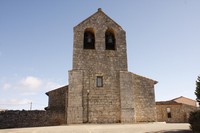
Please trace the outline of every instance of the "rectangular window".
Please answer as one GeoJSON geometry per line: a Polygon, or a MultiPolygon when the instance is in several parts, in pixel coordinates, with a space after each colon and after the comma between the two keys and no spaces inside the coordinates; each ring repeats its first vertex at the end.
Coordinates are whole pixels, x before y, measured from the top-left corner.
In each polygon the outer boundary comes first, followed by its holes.
{"type": "Polygon", "coordinates": [[[171,113],[170,111],[169,113],[167,113],[168,118],[172,118],[171,113]]]}
{"type": "Polygon", "coordinates": [[[96,87],[103,87],[103,77],[101,76],[97,76],[96,81],[96,87]]]}
{"type": "Polygon", "coordinates": [[[172,118],[171,111],[171,109],[169,108],[167,108],[167,116],[168,118],[172,118]]]}

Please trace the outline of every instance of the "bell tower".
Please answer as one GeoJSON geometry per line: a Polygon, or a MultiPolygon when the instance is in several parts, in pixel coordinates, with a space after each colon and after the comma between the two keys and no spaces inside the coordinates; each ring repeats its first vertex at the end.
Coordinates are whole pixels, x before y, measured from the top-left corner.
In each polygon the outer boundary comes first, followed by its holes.
{"type": "Polygon", "coordinates": [[[109,17],[99,8],[97,12],[74,27],[74,35],[73,56],[73,70],[83,70],[90,69],[97,70],[98,66],[102,64],[106,67],[115,67],[112,69],[116,70],[127,71],[127,60],[125,32],[120,26],[109,17]]]}
{"type": "Polygon", "coordinates": [[[66,108],[67,112],[67,122],[70,123],[115,123],[120,122],[120,86],[119,82],[120,78],[120,71],[127,71],[127,60],[125,32],[120,26],[109,17],[99,8],[98,11],[88,18],[81,22],[81,23],[74,27],[74,33],[73,56],[73,69],[69,73],[68,107],[66,108]]]}
{"type": "Polygon", "coordinates": [[[47,93],[49,97],[49,103],[48,110],[54,112],[53,117],[61,119],[68,124],[91,123],[124,123],[147,122],[153,122],[157,120],[154,87],[157,82],[155,80],[138,75],[128,71],[127,64],[126,32],[118,24],[109,17],[99,8],[98,11],[74,27],[73,56],[73,65],[72,70],[69,71],[69,85],[51,91],[47,93]]]}

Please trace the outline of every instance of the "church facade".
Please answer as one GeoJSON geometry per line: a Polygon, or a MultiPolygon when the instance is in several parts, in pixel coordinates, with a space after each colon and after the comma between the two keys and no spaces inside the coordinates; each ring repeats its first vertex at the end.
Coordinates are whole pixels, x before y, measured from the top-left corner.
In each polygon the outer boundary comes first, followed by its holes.
{"type": "Polygon", "coordinates": [[[73,65],[72,70],[69,71],[69,85],[45,93],[49,96],[49,104],[46,110],[52,113],[56,118],[64,123],[70,124],[89,123],[128,123],[157,121],[154,87],[157,81],[135,74],[128,71],[127,62],[126,34],[122,27],[115,22],[100,9],[98,11],[74,27],[73,59],[73,65]]]}

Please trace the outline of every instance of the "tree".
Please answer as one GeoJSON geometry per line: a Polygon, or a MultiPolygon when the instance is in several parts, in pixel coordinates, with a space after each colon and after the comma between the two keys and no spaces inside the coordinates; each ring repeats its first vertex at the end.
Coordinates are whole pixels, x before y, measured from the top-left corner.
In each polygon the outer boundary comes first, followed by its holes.
{"type": "Polygon", "coordinates": [[[196,101],[197,99],[197,103],[198,101],[200,105],[200,76],[198,76],[196,83],[196,87],[195,94],[197,98],[196,101]]]}

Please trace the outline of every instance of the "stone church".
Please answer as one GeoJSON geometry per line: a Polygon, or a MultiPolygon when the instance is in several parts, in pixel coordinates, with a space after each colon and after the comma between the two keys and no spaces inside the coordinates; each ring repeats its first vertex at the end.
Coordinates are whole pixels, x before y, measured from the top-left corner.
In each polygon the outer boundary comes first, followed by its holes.
{"type": "Polygon", "coordinates": [[[157,120],[156,113],[156,109],[154,87],[157,81],[132,73],[128,71],[127,62],[126,34],[122,27],[114,21],[99,8],[98,11],[74,27],[73,59],[73,68],[69,72],[69,85],[64,86],[45,93],[49,96],[49,103],[45,110],[50,112],[58,119],[63,121],[68,124],[89,123],[124,123],[147,122],[152,122],[157,120]]]}

